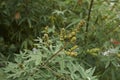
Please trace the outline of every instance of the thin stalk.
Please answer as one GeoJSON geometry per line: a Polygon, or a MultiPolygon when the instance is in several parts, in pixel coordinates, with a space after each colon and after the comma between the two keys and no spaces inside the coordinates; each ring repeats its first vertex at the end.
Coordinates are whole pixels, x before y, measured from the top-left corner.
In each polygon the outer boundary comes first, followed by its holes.
{"type": "Polygon", "coordinates": [[[86,31],[85,40],[85,44],[87,41],[87,36],[89,24],[91,14],[91,10],[93,5],[94,0],[91,0],[89,9],[88,14],[88,16],[86,25],[86,29],[85,33],[86,31]]]}
{"type": "Polygon", "coordinates": [[[59,54],[66,46],[66,42],[62,48],[61,48],[49,58],[45,61],[43,65],[47,65],[45,64],[49,63],[49,61],[59,54]]]}

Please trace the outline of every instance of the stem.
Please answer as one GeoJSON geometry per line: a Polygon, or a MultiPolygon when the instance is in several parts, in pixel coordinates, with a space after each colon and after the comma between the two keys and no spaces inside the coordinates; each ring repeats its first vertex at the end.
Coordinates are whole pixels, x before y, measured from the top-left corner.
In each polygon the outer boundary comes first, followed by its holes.
{"type": "Polygon", "coordinates": [[[49,58],[47,59],[43,65],[47,65],[45,64],[49,63],[49,61],[59,54],[66,46],[66,42],[62,48],[61,48],[49,58]]]}
{"type": "MultiPolygon", "coordinates": [[[[89,9],[87,21],[86,26],[86,32],[85,30],[86,34],[88,31],[89,23],[90,19],[91,11],[93,4],[94,0],[91,0],[90,4],[90,8],[89,9]]],[[[85,44],[87,40],[87,33],[85,36],[85,44]]]]}

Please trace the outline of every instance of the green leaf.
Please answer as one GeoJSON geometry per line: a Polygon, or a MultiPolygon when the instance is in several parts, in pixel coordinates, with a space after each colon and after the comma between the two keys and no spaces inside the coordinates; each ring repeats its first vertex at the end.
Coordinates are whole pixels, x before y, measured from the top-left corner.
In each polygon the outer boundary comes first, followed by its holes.
{"type": "Polygon", "coordinates": [[[28,17],[27,21],[29,25],[29,28],[32,28],[32,24],[30,19],[28,17]]]}
{"type": "Polygon", "coordinates": [[[108,68],[111,62],[112,61],[108,61],[105,66],[105,68],[108,68]]]}
{"type": "Polygon", "coordinates": [[[2,69],[0,69],[0,80],[6,80],[6,75],[2,69]]]}
{"type": "Polygon", "coordinates": [[[36,80],[32,77],[28,77],[28,79],[26,80],[36,80]]]}

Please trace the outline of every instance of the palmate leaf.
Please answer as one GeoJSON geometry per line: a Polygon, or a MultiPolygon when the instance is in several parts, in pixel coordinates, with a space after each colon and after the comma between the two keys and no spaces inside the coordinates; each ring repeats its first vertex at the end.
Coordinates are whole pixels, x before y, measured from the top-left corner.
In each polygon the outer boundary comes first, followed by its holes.
{"type": "Polygon", "coordinates": [[[17,72],[6,77],[8,78],[12,78],[13,79],[18,78],[22,75],[24,71],[15,71],[17,72]]]}
{"type": "Polygon", "coordinates": [[[84,70],[84,68],[80,66],[80,71],[79,69],[80,75],[81,75],[83,79],[94,80],[98,80],[96,76],[93,76],[93,74],[95,70],[95,68],[91,68],[86,70],[84,70]]]}
{"type": "Polygon", "coordinates": [[[12,71],[12,72],[16,72],[17,64],[16,63],[8,62],[8,66],[4,69],[6,73],[7,71],[8,73],[12,71]]]}
{"type": "Polygon", "coordinates": [[[34,61],[36,66],[37,65],[38,65],[42,63],[42,58],[43,56],[39,50],[37,50],[36,53],[31,52],[31,53],[28,57],[30,58],[26,61],[24,62],[30,63],[28,62],[34,61]]]}

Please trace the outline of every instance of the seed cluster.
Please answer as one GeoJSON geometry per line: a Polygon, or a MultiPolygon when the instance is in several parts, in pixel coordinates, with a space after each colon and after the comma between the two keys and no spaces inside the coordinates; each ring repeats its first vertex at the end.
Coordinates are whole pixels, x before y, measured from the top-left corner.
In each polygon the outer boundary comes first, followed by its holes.
{"type": "Polygon", "coordinates": [[[75,28],[71,31],[68,32],[64,29],[66,28],[62,28],[60,32],[60,40],[65,42],[66,43],[72,44],[73,46],[73,47],[67,50],[65,50],[65,53],[70,56],[75,56],[73,57],[77,56],[77,52],[73,51],[79,47],[76,45],[77,36],[76,38],[77,32],[81,31],[80,30],[80,28],[84,26],[85,22],[84,20],[81,20],[76,27],[77,28],[75,28]]]}

